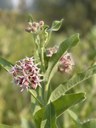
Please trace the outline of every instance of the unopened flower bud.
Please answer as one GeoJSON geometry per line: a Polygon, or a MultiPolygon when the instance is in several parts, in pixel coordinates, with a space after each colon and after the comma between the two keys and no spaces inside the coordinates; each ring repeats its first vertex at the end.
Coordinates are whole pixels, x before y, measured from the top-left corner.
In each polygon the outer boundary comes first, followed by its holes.
{"type": "Polygon", "coordinates": [[[58,49],[58,48],[59,47],[55,46],[51,48],[48,48],[46,51],[46,56],[48,57],[52,57],[52,55],[57,53],[58,49]]]}
{"type": "Polygon", "coordinates": [[[52,48],[46,50],[46,56],[48,57],[52,57],[53,53],[51,49],[52,48]]]}
{"type": "Polygon", "coordinates": [[[35,22],[34,23],[33,21],[32,26],[38,28],[39,27],[39,23],[35,22]]]}
{"type": "Polygon", "coordinates": [[[37,31],[37,27],[33,26],[32,26],[31,30],[32,32],[36,32],[37,31]]]}
{"type": "Polygon", "coordinates": [[[74,63],[73,59],[70,53],[65,54],[63,57],[60,58],[59,67],[58,65],[58,70],[61,72],[70,73],[68,72],[72,71],[74,63]]]}
{"type": "Polygon", "coordinates": [[[40,28],[44,26],[44,21],[40,21],[39,24],[40,28]]]}
{"type": "Polygon", "coordinates": [[[26,25],[25,31],[30,32],[31,32],[32,26],[32,22],[28,22],[27,27],[26,25]]]}
{"type": "Polygon", "coordinates": [[[26,26],[25,31],[30,32],[31,32],[35,33],[40,31],[41,30],[42,30],[43,25],[44,27],[44,21],[40,21],[39,23],[37,22],[28,22],[27,27],[26,26]]]}

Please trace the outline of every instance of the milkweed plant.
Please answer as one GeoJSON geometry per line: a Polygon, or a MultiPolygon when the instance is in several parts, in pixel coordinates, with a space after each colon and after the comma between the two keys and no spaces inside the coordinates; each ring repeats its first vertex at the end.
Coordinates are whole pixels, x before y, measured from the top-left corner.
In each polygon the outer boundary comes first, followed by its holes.
{"type": "Polygon", "coordinates": [[[59,116],[60,117],[66,110],[76,123],[78,128],[93,128],[94,122],[95,118],[94,120],[89,120],[85,122],[81,122],[76,114],[71,110],[71,106],[73,106],[80,103],[80,102],[85,100],[85,94],[84,92],[74,93],[70,91],[72,89],[91,77],[96,73],[96,65],[92,65],[86,70],[79,73],[75,72],[72,74],[71,78],[65,80],[67,81],[63,82],[62,82],[57,86],[53,89],[52,88],[52,78],[55,76],[56,72],[62,73],[62,75],[69,75],[73,71],[75,67],[75,63],[71,52],[70,54],[70,49],[74,47],[78,44],[79,40],[79,34],[77,33],[67,38],[62,42],[52,47],[48,47],[48,43],[50,42],[50,38],[51,34],[55,31],[55,32],[59,30],[62,24],[63,20],[62,18],[60,21],[53,21],[52,25],[50,27],[42,21],[36,22],[32,20],[30,20],[27,24],[25,28],[25,31],[32,35],[33,42],[35,46],[35,51],[34,56],[28,57],[28,56],[22,59],[17,61],[13,64],[4,59],[5,58],[0,57],[0,65],[11,75],[13,83],[14,84],[20,87],[20,90],[22,94],[24,91],[29,92],[32,96],[32,101],[35,107],[33,109],[33,113],[32,120],[34,120],[36,128],[58,128],[57,121],[59,116]]]}

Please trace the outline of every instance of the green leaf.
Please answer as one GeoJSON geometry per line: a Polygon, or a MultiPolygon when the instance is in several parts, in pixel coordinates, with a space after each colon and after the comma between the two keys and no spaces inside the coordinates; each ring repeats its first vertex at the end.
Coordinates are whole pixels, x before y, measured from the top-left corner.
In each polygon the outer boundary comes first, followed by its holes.
{"type": "Polygon", "coordinates": [[[33,18],[31,14],[29,14],[28,17],[28,22],[33,22],[33,18]]]}
{"type": "Polygon", "coordinates": [[[12,126],[2,124],[0,124],[0,128],[15,128],[12,126]]]}
{"type": "Polygon", "coordinates": [[[67,111],[69,115],[78,127],[79,128],[81,128],[81,122],[78,117],[72,110],[68,109],[67,111]]]}
{"type": "Polygon", "coordinates": [[[35,123],[37,128],[40,128],[41,124],[41,123],[43,120],[43,119],[45,108],[43,106],[43,108],[36,112],[36,114],[34,116],[35,123]]]}
{"type": "MultiPolygon", "coordinates": [[[[85,99],[85,96],[84,95],[86,94],[82,93],[76,93],[74,94],[67,94],[62,96],[53,102],[52,103],[54,106],[56,114],[56,117],[59,117],[62,113],[63,115],[63,112],[72,106],[80,102],[85,99]]],[[[36,123],[38,126],[38,128],[40,127],[41,121],[43,121],[44,120],[43,115],[44,117],[44,113],[46,108],[44,107],[37,112],[36,113],[34,116],[34,118],[36,122],[36,123]]]]}
{"type": "Polygon", "coordinates": [[[53,21],[52,26],[50,29],[50,31],[58,31],[60,28],[62,24],[63,20],[62,18],[60,21],[55,20],[57,21],[53,21]]]}
{"type": "MultiPolygon", "coordinates": [[[[54,105],[51,103],[47,105],[46,108],[44,116],[45,119],[46,117],[46,121],[47,120],[45,125],[44,128],[57,128],[56,123],[56,115],[54,105]]],[[[42,127],[41,126],[41,128],[42,128],[42,127]]]]}
{"type": "Polygon", "coordinates": [[[82,128],[96,128],[96,119],[91,119],[87,121],[83,123],[82,124],[82,128]]]}
{"type": "Polygon", "coordinates": [[[34,90],[29,89],[28,91],[29,91],[34,99],[35,99],[39,106],[40,104],[41,108],[43,105],[39,98],[34,90]]]}
{"type": "Polygon", "coordinates": [[[96,65],[94,65],[92,66],[85,71],[84,72],[75,74],[70,80],[58,86],[51,94],[50,98],[48,98],[52,100],[50,101],[54,101],[55,100],[65,93],[68,93],[69,90],[80,84],[84,81],[92,77],[96,72],[96,65]]]}
{"type": "Polygon", "coordinates": [[[59,116],[67,109],[76,104],[85,99],[85,93],[76,93],[74,94],[67,94],[63,96],[62,96],[53,102],[53,104],[55,108],[56,112],[56,116],[58,117],[59,116]]]}
{"type": "Polygon", "coordinates": [[[11,70],[10,69],[13,65],[13,64],[4,59],[5,58],[0,57],[0,65],[7,71],[11,70]]]}
{"type": "Polygon", "coordinates": [[[57,64],[59,60],[67,50],[71,49],[70,48],[75,46],[79,40],[79,34],[76,34],[70,37],[60,44],[60,46],[57,53],[53,55],[50,59],[48,64],[48,68],[45,75],[45,78],[48,78],[48,83],[49,83],[55,72],[54,73],[54,69],[55,69],[57,64]]]}

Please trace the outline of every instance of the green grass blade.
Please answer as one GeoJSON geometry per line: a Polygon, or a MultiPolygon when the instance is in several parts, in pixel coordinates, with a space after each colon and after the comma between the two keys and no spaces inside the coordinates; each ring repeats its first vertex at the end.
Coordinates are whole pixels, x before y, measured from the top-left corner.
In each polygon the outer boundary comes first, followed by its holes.
{"type": "Polygon", "coordinates": [[[0,63],[1,67],[2,67],[7,71],[11,70],[10,69],[13,65],[13,64],[4,59],[5,58],[0,57],[0,63]]]}

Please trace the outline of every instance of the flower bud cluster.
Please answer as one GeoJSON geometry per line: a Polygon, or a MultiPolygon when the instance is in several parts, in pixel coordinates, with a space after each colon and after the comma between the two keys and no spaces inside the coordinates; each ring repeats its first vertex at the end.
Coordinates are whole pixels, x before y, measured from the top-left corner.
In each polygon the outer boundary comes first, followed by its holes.
{"type": "Polygon", "coordinates": [[[26,89],[28,90],[29,88],[36,89],[38,85],[39,87],[40,85],[41,80],[42,82],[41,78],[40,69],[36,66],[38,65],[34,63],[34,58],[32,58],[34,57],[30,58],[27,57],[23,59],[16,62],[16,64],[11,68],[10,73],[13,77],[13,81],[15,84],[20,86],[22,92],[25,88],[26,89]]]}
{"type": "MultiPolygon", "coordinates": [[[[69,72],[72,71],[74,64],[74,62],[71,54],[69,53],[64,54],[61,58],[60,58],[58,67],[58,71],[67,73],[71,73],[69,72]]],[[[46,56],[48,57],[52,57],[53,54],[57,53],[58,49],[58,48],[56,45],[55,47],[49,48],[46,50],[46,56]]]]}
{"type": "Polygon", "coordinates": [[[57,53],[58,49],[58,47],[56,46],[49,48],[46,50],[46,56],[48,57],[52,57],[53,54],[57,53]]]}
{"type": "Polygon", "coordinates": [[[70,73],[70,71],[72,71],[74,64],[74,62],[71,54],[69,53],[64,54],[66,55],[62,55],[64,56],[60,58],[58,69],[60,72],[70,73]]]}
{"type": "Polygon", "coordinates": [[[28,22],[28,24],[26,28],[25,27],[25,31],[33,33],[35,33],[41,30],[42,30],[42,29],[44,25],[44,21],[39,21],[41,22],[28,22]]]}

